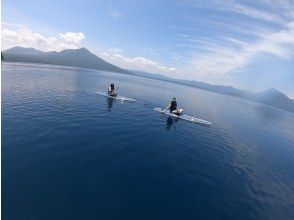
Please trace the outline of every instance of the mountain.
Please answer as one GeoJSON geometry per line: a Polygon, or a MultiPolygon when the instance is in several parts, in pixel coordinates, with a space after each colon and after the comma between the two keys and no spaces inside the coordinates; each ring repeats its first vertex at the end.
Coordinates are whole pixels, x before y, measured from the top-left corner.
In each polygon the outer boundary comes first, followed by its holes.
{"type": "Polygon", "coordinates": [[[3,52],[4,61],[17,62],[41,63],[48,64],[52,64],[72,66],[88,68],[103,70],[119,72],[127,72],[127,71],[109,63],[98,57],[85,48],[75,49],[70,49],[64,50],[60,52],[53,51],[49,52],[43,52],[32,48],[14,47],[4,51],[3,52]]]}
{"type": "Polygon", "coordinates": [[[155,79],[190,86],[206,90],[238,97],[249,100],[266,104],[278,108],[292,112],[294,112],[294,100],[288,98],[287,96],[276,89],[272,88],[261,92],[252,92],[245,90],[235,88],[231,86],[227,86],[213,85],[196,81],[175,79],[159,74],[145,73],[147,72],[128,70],[122,69],[103,60],[95,55],[85,48],[75,49],[69,49],[58,52],[54,51],[50,52],[43,52],[32,48],[14,47],[2,52],[3,54],[4,61],[38,63],[51,64],[64,65],[88,68],[111,71],[134,75],[142,77],[155,79]]]}
{"type": "Polygon", "coordinates": [[[282,109],[287,111],[294,112],[294,101],[278,90],[274,88],[269,89],[261,92],[253,92],[245,90],[235,88],[231,86],[209,85],[211,84],[201,83],[203,82],[190,81],[189,83],[185,82],[182,83],[187,84],[188,84],[195,87],[219,93],[226,94],[239,97],[245,99],[253,101],[262,103],[278,108],[282,109]]]}
{"type": "Polygon", "coordinates": [[[284,94],[278,90],[274,88],[273,88],[257,93],[254,98],[253,100],[257,101],[270,105],[274,106],[278,108],[282,108],[282,109],[294,112],[294,100],[290,99],[284,94]]]}
{"type": "Polygon", "coordinates": [[[234,96],[248,100],[258,102],[272,106],[281,109],[292,112],[294,112],[294,101],[278,90],[274,88],[269,89],[261,92],[253,92],[241,89],[238,89],[231,86],[212,85],[207,83],[190,80],[184,80],[176,79],[168,77],[158,74],[152,74],[139,71],[130,71],[134,75],[150,78],[156,79],[164,81],[176,83],[193,87],[218,93],[234,96]]]}

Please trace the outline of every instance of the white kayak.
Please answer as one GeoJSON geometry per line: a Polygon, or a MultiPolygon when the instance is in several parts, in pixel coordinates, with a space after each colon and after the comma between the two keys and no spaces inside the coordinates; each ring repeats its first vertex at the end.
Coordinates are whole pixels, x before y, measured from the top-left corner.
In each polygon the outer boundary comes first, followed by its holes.
{"type": "Polygon", "coordinates": [[[106,92],[95,92],[95,94],[102,96],[103,96],[119,100],[124,101],[136,102],[136,101],[135,99],[121,96],[112,96],[110,95],[106,92]]]}
{"type": "Polygon", "coordinates": [[[190,116],[184,114],[178,115],[171,113],[168,111],[165,112],[165,109],[159,108],[154,108],[154,110],[163,114],[165,114],[173,117],[182,119],[188,121],[192,122],[197,123],[208,125],[211,125],[211,122],[201,119],[190,116]]]}

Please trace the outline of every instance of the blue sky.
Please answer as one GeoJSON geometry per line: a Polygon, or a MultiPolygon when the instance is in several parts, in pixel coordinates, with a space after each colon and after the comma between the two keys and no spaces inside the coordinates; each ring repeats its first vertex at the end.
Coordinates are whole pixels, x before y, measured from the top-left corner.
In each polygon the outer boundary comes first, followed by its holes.
{"type": "Polygon", "coordinates": [[[218,0],[199,1],[181,0],[159,1],[151,0],[141,1],[129,0],[119,1],[45,0],[41,1],[29,0],[2,0],[2,50],[16,45],[36,48],[45,51],[72,48],[86,47],[97,55],[121,67],[159,73],[173,77],[207,82],[213,84],[230,85],[241,88],[257,91],[275,87],[294,99],[294,0],[261,0],[257,1],[233,0],[222,1],[218,0]]]}

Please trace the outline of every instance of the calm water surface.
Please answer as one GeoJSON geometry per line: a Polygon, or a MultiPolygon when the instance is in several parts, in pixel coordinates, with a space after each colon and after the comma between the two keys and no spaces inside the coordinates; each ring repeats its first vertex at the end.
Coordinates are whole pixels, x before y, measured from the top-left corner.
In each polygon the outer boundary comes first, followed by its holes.
{"type": "Polygon", "coordinates": [[[265,105],[176,84],[115,73],[44,65],[32,65],[5,63],[2,67],[2,219],[184,219],[294,219],[294,114],[269,107],[265,105]],[[185,109],[186,114],[213,122],[211,128],[183,121],[176,122],[154,111],[153,107],[165,107],[173,96],[177,96],[179,106],[185,109]],[[121,95],[137,99],[137,103],[115,101],[93,94],[98,90],[105,90],[111,82],[117,83],[121,95]]]}

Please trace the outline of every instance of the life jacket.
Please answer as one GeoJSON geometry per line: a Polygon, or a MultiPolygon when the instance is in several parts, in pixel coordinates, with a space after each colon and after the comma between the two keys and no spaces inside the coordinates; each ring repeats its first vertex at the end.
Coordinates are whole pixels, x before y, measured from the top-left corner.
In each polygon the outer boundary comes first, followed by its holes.
{"type": "Polygon", "coordinates": [[[172,100],[170,104],[170,112],[171,112],[177,109],[177,102],[173,100],[172,100]]]}

